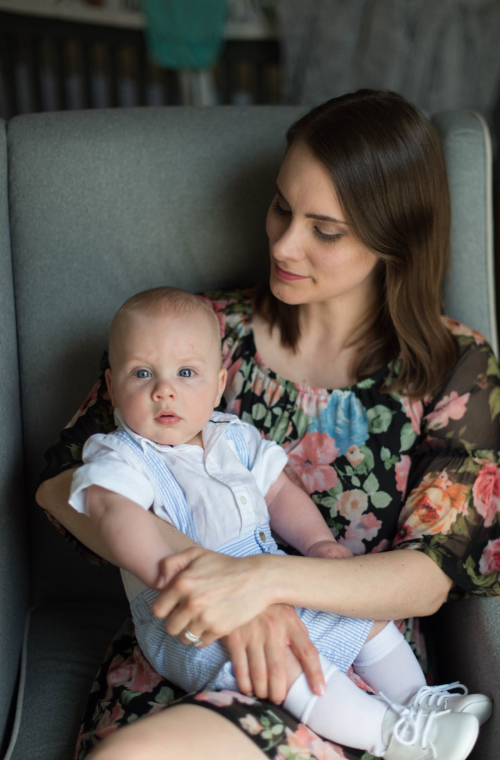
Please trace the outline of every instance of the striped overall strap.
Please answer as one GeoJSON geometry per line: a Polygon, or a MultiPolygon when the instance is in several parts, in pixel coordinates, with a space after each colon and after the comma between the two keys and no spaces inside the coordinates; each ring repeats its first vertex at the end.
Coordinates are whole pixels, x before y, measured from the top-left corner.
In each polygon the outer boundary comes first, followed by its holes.
{"type": "Polygon", "coordinates": [[[234,442],[238,457],[243,465],[248,469],[250,469],[250,454],[247,442],[237,425],[237,423],[233,424],[228,424],[225,434],[234,442]]]}
{"type": "Polygon", "coordinates": [[[176,519],[173,526],[199,543],[192,513],[187,501],[183,490],[166,464],[152,446],[146,445],[145,449],[127,433],[121,425],[113,434],[120,440],[129,445],[137,457],[141,459],[148,469],[155,482],[163,504],[171,517],[176,519]]]}

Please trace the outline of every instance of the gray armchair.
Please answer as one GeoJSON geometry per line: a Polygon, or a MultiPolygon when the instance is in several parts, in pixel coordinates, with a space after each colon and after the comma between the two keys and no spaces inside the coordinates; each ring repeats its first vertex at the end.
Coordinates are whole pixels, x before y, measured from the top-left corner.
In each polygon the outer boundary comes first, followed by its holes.
{"type": "MultiPolygon", "coordinates": [[[[193,290],[248,285],[267,277],[267,254],[264,219],[284,145],[284,131],[301,110],[287,107],[224,108],[208,109],[166,108],[62,113],[22,116],[0,126],[0,294],[3,306],[0,330],[2,393],[0,399],[0,419],[4,433],[0,441],[0,587],[1,591],[0,638],[0,734],[8,760],[70,760],[85,702],[106,645],[119,626],[127,606],[115,568],[88,566],[56,532],[33,501],[36,479],[43,466],[43,454],[86,395],[95,378],[110,319],[119,305],[132,293],[164,282],[193,290]]],[[[444,142],[450,177],[453,205],[453,260],[449,285],[448,312],[486,334],[497,348],[492,268],[490,148],[484,122],[473,112],[441,113],[434,120],[444,142]]],[[[444,670],[500,700],[500,602],[473,600],[448,606],[435,620],[444,670]]],[[[500,743],[499,720],[494,718],[483,729],[474,757],[478,760],[496,760],[500,743]]]]}

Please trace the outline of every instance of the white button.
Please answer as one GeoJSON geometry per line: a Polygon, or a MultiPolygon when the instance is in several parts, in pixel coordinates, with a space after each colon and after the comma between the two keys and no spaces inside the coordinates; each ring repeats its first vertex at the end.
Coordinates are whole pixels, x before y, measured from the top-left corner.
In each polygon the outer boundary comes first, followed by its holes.
{"type": "Polygon", "coordinates": [[[247,498],[245,496],[241,496],[240,499],[240,503],[244,505],[247,503],[247,498]]]}

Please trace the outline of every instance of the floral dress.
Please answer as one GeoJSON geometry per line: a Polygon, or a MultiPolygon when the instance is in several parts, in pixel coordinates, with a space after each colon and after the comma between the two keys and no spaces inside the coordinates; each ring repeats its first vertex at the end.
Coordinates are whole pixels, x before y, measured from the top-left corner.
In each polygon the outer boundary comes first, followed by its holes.
{"type": "MultiPolygon", "coordinates": [[[[228,381],[220,409],[235,414],[284,447],[288,455],[287,474],[313,498],[335,536],[355,554],[410,549],[426,552],[455,583],[449,597],[456,598],[472,595],[500,596],[500,384],[498,364],[483,336],[453,320],[442,318],[459,343],[460,354],[456,367],[438,394],[415,403],[400,393],[381,392],[381,387],[394,367],[386,366],[373,376],[344,389],[327,390],[308,387],[285,380],[263,364],[253,341],[251,302],[247,292],[233,292],[205,296],[220,320],[224,365],[228,370],[228,381]]],[[[321,739],[274,704],[227,691],[185,696],[179,688],[161,678],[145,659],[137,645],[131,621],[127,620],[109,647],[91,692],[74,759],[84,758],[100,739],[111,731],[180,700],[207,707],[228,718],[257,743],[265,756],[278,760],[370,758],[369,753],[340,747],[321,739]]],[[[114,429],[112,410],[102,376],[55,446],[47,452],[43,480],[81,463],[81,447],[90,434],[114,429]]],[[[425,643],[415,618],[398,623],[426,670],[425,643]]],[[[72,537],[67,536],[90,561],[100,561],[72,537]]]]}

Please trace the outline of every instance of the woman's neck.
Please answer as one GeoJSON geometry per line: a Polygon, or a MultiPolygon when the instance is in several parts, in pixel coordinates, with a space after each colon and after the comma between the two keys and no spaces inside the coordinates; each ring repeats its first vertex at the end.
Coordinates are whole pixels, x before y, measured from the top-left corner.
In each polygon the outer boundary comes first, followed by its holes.
{"type": "Polygon", "coordinates": [[[376,307],[373,289],[367,287],[324,302],[303,304],[299,306],[299,318],[300,334],[299,347],[303,344],[311,345],[311,343],[328,346],[333,355],[340,354],[358,341],[364,333],[372,311],[376,307]]]}
{"type": "Polygon", "coordinates": [[[357,354],[356,338],[361,337],[371,306],[365,297],[365,303],[357,302],[351,297],[333,302],[308,304],[299,306],[300,337],[295,352],[281,345],[281,338],[277,326],[270,334],[268,324],[261,318],[254,318],[254,335],[256,347],[263,362],[279,375],[290,381],[317,388],[342,388],[353,384],[356,380],[353,371],[357,354]]]}

